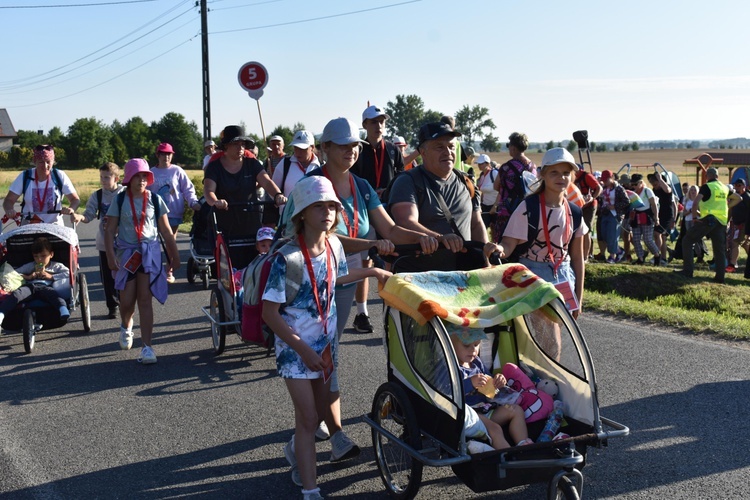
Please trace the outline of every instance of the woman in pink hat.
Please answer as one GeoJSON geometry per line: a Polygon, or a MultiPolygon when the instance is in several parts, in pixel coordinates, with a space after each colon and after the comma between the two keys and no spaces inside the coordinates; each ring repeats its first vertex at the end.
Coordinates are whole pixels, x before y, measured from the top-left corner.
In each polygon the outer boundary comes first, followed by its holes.
{"type": "MultiPolygon", "coordinates": [[[[148,186],[149,190],[160,195],[169,209],[168,219],[171,230],[176,236],[179,225],[182,221],[186,204],[195,211],[200,210],[200,204],[197,199],[194,186],[184,170],[171,162],[175,152],[170,143],[161,143],[157,148],[156,153],[159,163],[151,169],[154,181],[148,186]]],[[[167,270],[167,282],[172,284],[175,280],[171,268],[167,270]]]]}
{"type": "Polygon", "coordinates": [[[160,196],[147,190],[155,178],[146,161],[139,157],[126,162],[123,184],[126,188],[116,198],[107,211],[108,222],[105,235],[105,245],[109,267],[115,274],[115,289],[120,290],[121,326],[118,345],[124,350],[131,349],[133,341],[133,317],[137,303],[139,311],[142,346],[138,361],[144,364],[155,364],[157,359],[151,345],[154,319],[152,304],[152,295],[162,304],[167,300],[167,288],[166,273],[162,265],[161,250],[158,237],[160,233],[166,245],[169,269],[178,269],[180,264],[179,253],[174,236],[169,226],[167,206],[160,196]]]}

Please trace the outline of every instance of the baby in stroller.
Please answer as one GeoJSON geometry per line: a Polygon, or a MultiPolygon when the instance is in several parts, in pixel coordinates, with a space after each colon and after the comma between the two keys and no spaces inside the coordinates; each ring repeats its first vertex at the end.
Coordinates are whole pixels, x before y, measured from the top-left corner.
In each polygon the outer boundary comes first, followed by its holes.
{"type": "Polygon", "coordinates": [[[483,363],[478,355],[480,342],[487,337],[482,329],[463,327],[446,322],[445,327],[448,332],[462,372],[464,393],[466,398],[465,427],[469,452],[473,454],[511,447],[504,435],[502,427],[507,424],[510,436],[517,446],[521,446],[534,443],[529,438],[523,409],[519,406],[514,404],[499,405],[481,414],[474,407],[488,401],[494,396],[496,389],[504,388],[506,381],[502,373],[494,376],[488,375],[483,363]],[[487,436],[491,439],[492,447],[478,440],[487,436]]]}
{"type": "Polygon", "coordinates": [[[70,277],[68,268],[64,264],[51,260],[54,256],[52,245],[46,237],[39,237],[34,240],[31,249],[34,260],[19,267],[16,271],[23,276],[25,283],[6,298],[0,302],[0,324],[2,324],[6,314],[11,311],[20,303],[27,303],[36,299],[40,300],[59,312],[60,320],[64,323],[70,316],[66,301],[60,297],[53,287],[53,283],[57,281],[68,282],[70,277]]]}

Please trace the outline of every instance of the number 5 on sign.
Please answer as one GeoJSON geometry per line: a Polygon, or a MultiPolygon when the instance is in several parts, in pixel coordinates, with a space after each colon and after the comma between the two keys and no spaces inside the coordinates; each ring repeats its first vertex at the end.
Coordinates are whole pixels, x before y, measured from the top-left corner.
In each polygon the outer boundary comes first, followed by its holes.
{"type": "Polygon", "coordinates": [[[248,95],[257,101],[263,94],[263,90],[268,82],[268,73],[265,67],[258,62],[252,61],[244,64],[240,69],[238,75],[238,81],[241,87],[248,92],[248,95]]]}

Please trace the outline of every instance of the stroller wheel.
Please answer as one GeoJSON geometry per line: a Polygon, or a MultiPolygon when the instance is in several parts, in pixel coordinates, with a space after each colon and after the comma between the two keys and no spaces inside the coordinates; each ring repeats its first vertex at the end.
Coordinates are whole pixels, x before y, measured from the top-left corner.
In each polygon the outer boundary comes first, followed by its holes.
{"type": "Polygon", "coordinates": [[[82,317],[83,329],[85,333],[89,333],[91,329],[91,319],[89,295],[86,277],[84,273],[79,273],[79,299],[82,317]]]}
{"type": "MultiPolygon", "coordinates": [[[[372,433],[373,446],[380,474],[389,496],[400,499],[411,499],[415,497],[420,487],[423,468],[423,463],[409,455],[400,444],[373,428],[372,433]]],[[[421,449],[421,433],[414,411],[406,393],[400,386],[390,382],[381,385],[376,393],[373,403],[371,417],[376,423],[391,434],[407,444],[417,450],[421,449]]]]}
{"type": "Polygon", "coordinates": [[[217,323],[225,321],[224,306],[218,286],[212,288],[209,305],[210,315],[213,320],[211,323],[211,331],[214,350],[215,354],[218,355],[224,351],[226,339],[226,327],[218,325],[217,323]]]}
{"type": "Polygon", "coordinates": [[[26,353],[31,353],[34,347],[35,341],[35,317],[34,312],[30,309],[25,309],[23,317],[23,332],[24,348],[26,353]]]}
{"type": "Polygon", "coordinates": [[[209,271],[202,271],[201,274],[202,285],[204,290],[208,290],[210,285],[209,284],[209,271]]]}
{"type": "MultiPolygon", "coordinates": [[[[551,484],[555,482],[554,478],[551,482],[548,497],[551,500],[577,500],[581,499],[583,478],[582,474],[576,469],[574,469],[571,475],[566,474],[561,476],[555,485],[551,484]]],[[[561,472],[558,476],[565,473],[561,472]]]]}
{"type": "Polygon", "coordinates": [[[196,265],[195,261],[192,256],[187,260],[186,272],[187,276],[187,280],[191,285],[195,283],[196,265]]]}

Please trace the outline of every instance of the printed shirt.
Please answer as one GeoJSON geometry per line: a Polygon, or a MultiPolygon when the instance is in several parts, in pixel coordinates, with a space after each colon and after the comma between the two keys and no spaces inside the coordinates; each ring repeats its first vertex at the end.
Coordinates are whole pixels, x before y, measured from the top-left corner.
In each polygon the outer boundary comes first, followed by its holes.
{"type": "Polygon", "coordinates": [[[169,216],[175,218],[182,218],[185,208],[185,203],[192,205],[198,202],[196,195],[194,186],[183,169],[176,165],[171,165],[167,168],[152,167],[151,171],[154,177],[154,183],[148,187],[149,190],[160,195],[169,209],[169,216]]]}
{"type": "MultiPolygon", "coordinates": [[[[561,255],[564,255],[564,260],[568,261],[570,258],[568,252],[568,241],[564,241],[567,207],[563,206],[558,208],[546,207],[550,242],[555,261],[559,260],[561,255]]],[[[509,219],[504,235],[518,240],[526,243],[528,236],[528,220],[525,199],[516,209],[509,219]]],[[[551,262],[548,250],[541,217],[538,231],[535,240],[530,244],[526,254],[521,256],[537,262],[551,262]]],[[[580,237],[588,233],[588,228],[582,220],[581,225],[576,231],[572,238],[580,237]]]]}
{"type": "MultiPolygon", "coordinates": [[[[303,269],[302,280],[298,293],[292,302],[286,307],[286,260],[280,253],[273,257],[269,277],[261,300],[282,304],[280,311],[282,318],[302,340],[320,354],[328,343],[331,343],[334,362],[337,358],[337,344],[336,340],[337,320],[335,294],[328,291],[328,271],[325,251],[311,259],[321,305],[324,312],[328,307],[329,296],[331,300],[328,318],[321,318],[315,301],[312,294],[312,284],[307,268],[303,269]],[[326,331],[322,326],[326,322],[326,331]]],[[[282,378],[301,378],[312,379],[321,377],[321,372],[313,372],[308,369],[298,354],[276,335],[275,340],[275,349],[279,373],[282,378]]],[[[346,258],[339,240],[333,236],[328,238],[334,253],[333,260],[338,263],[333,283],[338,278],[348,274],[346,258]]]]}
{"type": "Polygon", "coordinates": [[[24,197],[24,206],[23,213],[32,213],[37,212],[39,217],[43,222],[64,225],[64,222],[61,214],[56,214],[38,213],[39,212],[47,212],[51,210],[61,210],[62,206],[62,197],[76,192],[75,188],[65,172],[56,169],[62,182],[62,194],[58,190],[54,180],[54,175],[51,170],[46,181],[36,182],[37,173],[35,168],[32,174],[32,180],[29,182],[25,193],[20,193],[23,189],[23,180],[24,172],[18,175],[10,186],[9,191],[24,197]]]}

